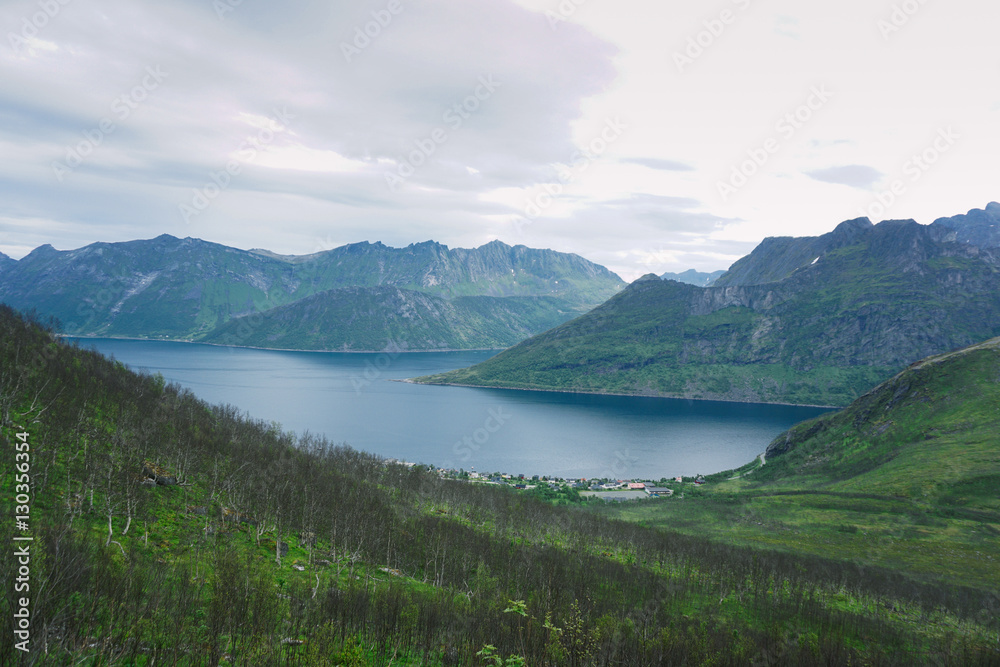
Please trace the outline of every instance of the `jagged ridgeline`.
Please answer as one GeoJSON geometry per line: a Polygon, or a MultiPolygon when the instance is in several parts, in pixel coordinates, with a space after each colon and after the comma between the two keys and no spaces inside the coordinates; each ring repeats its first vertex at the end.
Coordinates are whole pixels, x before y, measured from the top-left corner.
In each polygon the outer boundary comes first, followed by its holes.
{"type": "MultiPolygon", "coordinates": [[[[937,658],[949,664],[993,664],[997,617],[982,617],[987,593],[946,583],[923,583],[900,572],[813,556],[754,550],[604,519],[589,512],[549,505],[525,493],[443,479],[423,467],[399,465],[312,437],[297,438],[227,407],[212,407],[159,378],[134,374],[119,363],[62,343],[49,331],[0,306],[0,457],[13,462],[16,442],[30,444],[30,531],[30,591],[30,654],[18,652],[12,632],[0,633],[2,664],[353,665],[451,665],[506,664],[557,665],[766,664],[921,664],[937,658]],[[921,618],[919,623],[897,622],[896,609],[921,618]]],[[[0,558],[0,580],[14,582],[16,559],[0,558]]],[[[15,478],[2,475],[0,492],[11,498],[15,478]]],[[[13,545],[13,521],[0,527],[0,539],[13,545]]],[[[4,586],[5,608],[14,609],[13,587],[4,586]]]]}
{"type": "Polygon", "coordinates": [[[359,243],[304,256],[281,256],[264,250],[246,251],[190,238],[178,239],[165,234],[155,239],[122,243],[96,243],[73,251],[58,251],[46,244],[18,261],[0,256],[0,300],[16,308],[33,310],[59,319],[62,331],[69,334],[205,340],[223,344],[349,350],[480,348],[505,347],[577,316],[610,297],[625,285],[615,274],[576,255],[503,244],[496,241],[474,249],[452,249],[432,241],[395,249],[379,243],[359,243]],[[317,312],[330,315],[314,322],[317,312]]]}
{"type": "Polygon", "coordinates": [[[992,204],[985,210],[921,225],[913,221],[887,221],[873,226],[868,219],[849,220],[821,238],[768,238],[710,286],[701,288],[646,275],[588,314],[528,340],[472,368],[419,379],[424,382],[535,389],[622,393],[726,400],[843,406],[917,359],[972,344],[1000,334],[1000,205],[992,204]]]}

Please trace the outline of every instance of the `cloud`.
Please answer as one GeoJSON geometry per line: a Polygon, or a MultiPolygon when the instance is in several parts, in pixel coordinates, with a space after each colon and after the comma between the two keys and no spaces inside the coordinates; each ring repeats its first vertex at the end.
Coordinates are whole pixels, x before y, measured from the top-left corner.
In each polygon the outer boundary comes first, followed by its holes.
{"type": "Polygon", "coordinates": [[[629,164],[635,164],[656,170],[671,171],[693,171],[694,167],[684,163],[667,159],[651,158],[627,158],[621,160],[622,163],[629,164]]]}
{"type": "Polygon", "coordinates": [[[564,218],[555,217],[539,218],[522,228],[523,237],[517,241],[533,247],[553,247],[582,254],[593,261],[603,264],[626,280],[633,280],[646,272],[660,273],[679,266],[709,270],[725,268],[754,247],[757,243],[717,241],[714,237],[738,220],[719,216],[705,210],[703,203],[693,198],[638,193],[627,197],[588,202],[564,218]]]}
{"type": "Polygon", "coordinates": [[[749,243],[767,236],[824,233],[868,202],[827,184],[845,184],[864,196],[880,178],[901,177],[908,157],[925,149],[946,120],[967,140],[927,172],[935,187],[910,188],[887,215],[932,220],[997,199],[997,89],[981,84],[995,74],[990,21],[970,22],[958,7],[939,8],[934,21],[913,20],[887,44],[875,27],[888,13],[858,0],[820,9],[782,0],[742,13],[681,75],[670,57],[703,31],[706,17],[697,4],[626,0],[616,3],[584,3],[554,26],[545,13],[557,10],[555,0],[401,0],[393,14],[387,0],[360,0],[354,3],[109,0],[58,3],[58,13],[38,20],[39,0],[0,2],[0,81],[0,248],[15,254],[46,241],[60,248],[170,234],[294,254],[365,239],[403,246],[430,238],[464,248],[499,238],[608,258],[623,275],[632,249],[690,243],[694,255],[675,254],[679,263],[654,269],[719,268],[711,249],[727,238],[749,243]],[[836,93],[832,103],[809,117],[732,200],[721,201],[716,184],[775,135],[775,122],[800,111],[809,87],[826,84],[836,93]],[[625,129],[592,160],[577,159],[593,146],[611,118],[625,129]],[[552,202],[521,236],[513,222],[541,200],[552,202]],[[179,209],[199,196],[211,202],[186,222],[179,209]],[[289,117],[278,132],[271,119],[284,109],[289,117]],[[74,164],[60,179],[55,163],[74,164]],[[149,68],[165,73],[161,82],[149,79],[149,68]],[[569,182],[559,175],[574,164],[569,182]],[[390,189],[387,174],[401,179],[390,189]]]}
{"type": "Polygon", "coordinates": [[[883,173],[871,167],[862,165],[848,165],[846,166],[833,167],[805,172],[809,177],[822,182],[845,185],[855,188],[868,190],[883,177],[883,173]]]}
{"type": "MultiPolygon", "coordinates": [[[[420,210],[435,208],[441,221],[484,210],[478,194],[485,189],[527,186],[547,178],[550,165],[576,150],[570,126],[581,116],[581,102],[613,82],[615,48],[573,24],[553,32],[544,17],[505,1],[472,5],[459,0],[401,4],[402,10],[386,21],[384,0],[348,6],[292,2],[277,8],[244,3],[218,17],[211,3],[107,0],[99,5],[68,4],[36,36],[54,47],[28,50],[0,61],[0,74],[8,83],[0,97],[0,146],[9,147],[0,170],[0,190],[8,197],[6,211],[24,219],[61,221],[57,246],[77,246],[96,240],[121,240],[167,234],[202,236],[235,245],[255,221],[313,220],[294,232],[311,238],[323,214],[361,221],[385,220],[371,233],[400,238],[408,225],[422,226],[420,210]],[[178,211],[208,187],[215,196],[186,226],[178,211]],[[387,175],[412,166],[412,172],[394,192],[387,186],[387,175]],[[156,87],[141,89],[149,68],[159,68],[166,76],[156,87]],[[100,219],[103,232],[116,227],[115,239],[99,235],[92,222],[100,219]],[[278,131],[271,119],[283,109],[289,118],[278,131]],[[218,177],[227,182],[218,194],[212,184],[218,177]],[[222,174],[234,159],[238,173],[222,174]]],[[[25,6],[0,8],[0,25],[19,25],[25,6]]],[[[241,244],[276,247],[285,239],[273,233],[241,244]]],[[[454,230],[443,227],[434,235],[447,238],[454,230]]]]}

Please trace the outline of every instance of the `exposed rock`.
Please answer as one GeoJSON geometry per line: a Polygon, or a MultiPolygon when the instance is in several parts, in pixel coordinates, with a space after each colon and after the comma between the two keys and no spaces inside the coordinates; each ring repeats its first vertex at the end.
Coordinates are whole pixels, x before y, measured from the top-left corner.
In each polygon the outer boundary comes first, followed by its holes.
{"type": "Polygon", "coordinates": [[[151,461],[146,461],[143,465],[143,475],[152,480],[158,485],[169,486],[179,484],[176,476],[172,475],[167,469],[160,466],[151,461]]]}
{"type": "Polygon", "coordinates": [[[229,522],[247,524],[255,527],[259,524],[254,518],[244,513],[238,512],[232,509],[223,507],[222,510],[222,521],[229,522]]]}

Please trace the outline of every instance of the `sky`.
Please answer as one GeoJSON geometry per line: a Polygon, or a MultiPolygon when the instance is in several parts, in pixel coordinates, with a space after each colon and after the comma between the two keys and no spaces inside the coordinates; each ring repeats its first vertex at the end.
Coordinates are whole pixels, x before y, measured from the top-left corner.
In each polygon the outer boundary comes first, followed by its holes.
{"type": "Polygon", "coordinates": [[[399,247],[431,239],[455,247],[476,247],[492,240],[581,254],[631,280],[650,272],[724,269],[767,236],[817,236],[852,218],[935,220],[1000,200],[1000,49],[995,48],[1000,6],[993,0],[711,0],[380,0],[342,3],[248,0],[16,0],[0,6],[0,251],[17,259],[46,242],[61,250],[168,234],[299,256],[365,240],[399,247]]]}

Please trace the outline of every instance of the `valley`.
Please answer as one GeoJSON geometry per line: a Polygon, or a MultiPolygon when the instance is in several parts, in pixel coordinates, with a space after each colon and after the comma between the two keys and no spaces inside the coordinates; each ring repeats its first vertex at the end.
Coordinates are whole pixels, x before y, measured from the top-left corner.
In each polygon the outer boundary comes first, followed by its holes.
{"type": "MultiPolygon", "coordinates": [[[[946,482],[923,495],[890,499],[912,487],[912,477],[890,470],[881,455],[903,449],[941,465],[949,451],[912,440],[909,424],[883,430],[868,452],[815,456],[849,430],[868,434],[885,417],[895,423],[930,398],[965,386],[982,401],[948,401],[918,427],[964,443],[996,430],[996,342],[917,367],[846,410],[808,422],[775,439],[766,461],[708,478],[703,490],[689,489],[647,505],[556,505],[524,492],[448,480],[420,465],[402,465],[312,436],[297,437],[226,406],[209,406],[184,389],[58,341],[47,331],[3,307],[0,339],[2,455],[12,460],[16,443],[31,443],[31,504],[32,580],[46,583],[32,593],[32,641],[46,644],[50,659],[80,664],[115,663],[239,664],[466,665],[498,656],[507,664],[656,664],[668,661],[725,665],[765,663],[995,664],[998,660],[995,572],[998,541],[989,531],[996,509],[988,481],[996,472],[995,439],[955,463],[946,482]],[[809,531],[816,540],[790,540],[791,516],[809,531]],[[868,482],[894,480],[898,485],[871,499],[868,482]],[[830,521],[846,527],[838,543],[821,527],[830,521]],[[851,552],[846,545],[867,537],[872,549],[851,552]],[[827,490],[799,504],[795,490],[827,490]],[[941,538],[927,538],[926,530],[944,531],[941,538]],[[988,557],[969,567],[974,552],[988,557]]],[[[12,656],[14,636],[4,633],[0,653],[12,656]]],[[[0,562],[5,579],[13,577],[11,559],[0,562]]],[[[12,492],[13,476],[3,476],[3,491],[12,492]]]]}

